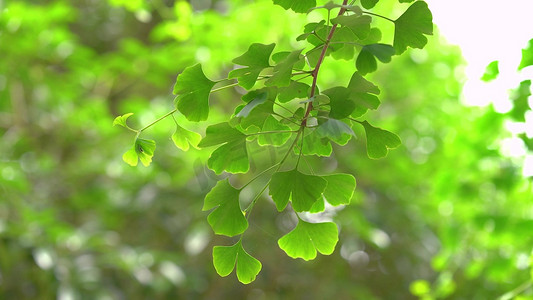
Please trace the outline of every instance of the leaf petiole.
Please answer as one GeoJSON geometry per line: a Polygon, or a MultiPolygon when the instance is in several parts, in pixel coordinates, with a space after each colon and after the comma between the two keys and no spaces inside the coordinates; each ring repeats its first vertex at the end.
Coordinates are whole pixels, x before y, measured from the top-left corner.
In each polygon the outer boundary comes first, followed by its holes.
{"type": "Polygon", "coordinates": [[[177,111],[177,108],[174,108],[173,110],[167,113],[161,117],[157,119],[149,124],[138,130],[139,134],[140,133],[147,129],[155,124],[171,115],[177,111]]]}

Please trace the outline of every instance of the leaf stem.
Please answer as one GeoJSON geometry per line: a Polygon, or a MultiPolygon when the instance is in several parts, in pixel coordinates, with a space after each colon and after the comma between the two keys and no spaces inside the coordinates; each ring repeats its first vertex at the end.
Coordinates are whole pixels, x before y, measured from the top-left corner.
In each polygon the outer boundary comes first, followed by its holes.
{"type": "Polygon", "coordinates": [[[161,117],[157,119],[149,124],[138,130],[139,133],[142,132],[155,124],[171,115],[177,111],[177,108],[174,108],[173,110],[167,113],[161,117]]]}
{"type": "Polygon", "coordinates": [[[264,170],[259,173],[253,178],[241,187],[239,190],[242,190],[258,178],[278,165],[280,163],[277,163],[264,170]]]}
{"type": "Polygon", "coordinates": [[[278,131],[263,131],[254,133],[246,134],[246,136],[251,136],[263,134],[269,134],[286,133],[295,133],[299,131],[297,130],[288,130],[290,131],[284,130],[280,130],[278,131]]]}
{"type": "Polygon", "coordinates": [[[366,11],[363,11],[363,13],[370,15],[371,15],[385,19],[393,23],[395,23],[395,20],[389,19],[391,18],[385,17],[385,16],[370,12],[366,11]]]}
{"type": "Polygon", "coordinates": [[[234,87],[238,85],[238,81],[237,83],[233,83],[222,87],[211,90],[210,93],[212,93],[222,90],[232,87],[234,87]]]}
{"type": "MultiPolygon", "coordinates": [[[[310,98],[314,97],[316,89],[317,83],[318,74],[321,65],[324,59],[330,42],[334,34],[338,24],[334,24],[331,29],[329,33],[323,46],[322,51],[319,57],[316,65],[312,73],[313,79],[311,90],[309,97],[310,98]]],[[[305,127],[307,122],[307,118],[312,110],[314,105],[310,102],[307,107],[306,111],[301,123],[302,127],[305,127]]],[[[342,7],[337,15],[340,16],[346,12],[346,8],[342,7]]],[[[349,0],[343,0],[342,6],[346,6],[349,0]]]]}

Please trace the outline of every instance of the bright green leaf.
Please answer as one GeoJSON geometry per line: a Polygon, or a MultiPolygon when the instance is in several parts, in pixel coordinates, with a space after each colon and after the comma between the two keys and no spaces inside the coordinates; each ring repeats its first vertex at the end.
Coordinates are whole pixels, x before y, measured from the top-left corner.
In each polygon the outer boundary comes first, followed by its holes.
{"type": "Polygon", "coordinates": [[[196,148],[198,144],[202,138],[201,135],[195,132],[187,130],[176,124],[176,129],[171,138],[176,146],[180,149],[186,152],[189,148],[189,144],[196,148]]]}
{"type": "Polygon", "coordinates": [[[203,72],[200,64],[197,64],[191,67],[187,67],[177,78],[173,93],[178,96],[174,99],[178,109],[188,120],[196,122],[206,120],[209,113],[209,94],[215,83],[206,77],[203,72]]]}
{"type": "Polygon", "coordinates": [[[396,50],[396,54],[402,54],[408,47],[417,48],[423,48],[427,42],[427,38],[423,35],[433,35],[433,30],[432,15],[426,2],[422,1],[416,1],[395,21],[394,46],[396,50]]]}
{"type": "Polygon", "coordinates": [[[239,85],[246,89],[250,89],[254,86],[261,71],[270,66],[269,61],[270,56],[276,44],[262,45],[264,44],[254,43],[249,48],[247,52],[233,60],[232,62],[247,67],[233,70],[228,74],[228,78],[238,78],[239,85]]]}
{"type": "Polygon", "coordinates": [[[127,128],[129,128],[126,122],[128,118],[132,115],[134,114],[132,113],[129,113],[119,116],[116,117],[113,122],[113,126],[118,125],[127,128]]]}
{"type": "Polygon", "coordinates": [[[378,159],[386,156],[388,152],[388,149],[392,149],[398,147],[401,143],[400,138],[395,134],[391,132],[378,128],[371,126],[367,121],[363,121],[362,124],[364,128],[366,133],[367,147],[367,153],[370,158],[374,159],[378,159]]]}
{"type": "Polygon", "coordinates": [[[338,238],[338,230],[336,224],[331,222],[323,223],[310,223],[299,220],[297,226],[290,232],[278,240],[279,247],[287,253],[287,255],[293,258],[301,258],[307,261],[315,258],[317,254],[317,251],[324,255],[329,255],[334,251],[338,238]]]}
{"type": "Polygon", "coordinates": [[[246,135],[231,126],[226,122],[209,126],[206,130],[206,136],[202,139],[198,145],[200,147],[206,147],[223,144],[213,152],[208,160],[208,167],[219,174],[225,171],[232,173],[246,173],[249,169],[249,163],[246,145],[246,135]]]}
{"type": "Polygon", "coordinates": [[[206,130],[206,136],[202,139],[198,145],[200,147],[207,147],[240,140],[245,139],[245,135],[238,130],[230,126],[228,122],[224,122],[213,125],[208,126],[206,130]]]}
{"type": "Polygon", "coordinates": [[[263,103],[267,100],[268,93],[263,91],[258,93],[257,93],[253,100],[247,103],[236,115],[236,117],[247,117],[254,108],[263,103]]]}
{"type": "Polygon", "coordinates": [[[287,205],[290,199],[291,200],[293,209],[298,212],[307,211],[310,209],[320,196],[326,187],[327,182],[319,176],[303,174],[296,169],[284,172],[276,172],[272,177],[270,184],[269,192],[279,211],[283,211],[287,205]]]}
{"type": "Polygon", "coordinates": [[[356,67],[359,72],[364,75],[375,71],[377,70],[377,62],[374,56],[368,51],[364,51],[364,48],[359,54],[356,61],[356,67]]]}
{"type": "Polygon", "coordinates": [[[298,147],[294,147],[294,153],[298,155],[301,151],[302,155],[314,155],[326,157],[330,156],[332,152],[332,147],[330,142],[327,138],[323,138],[318,134],[316,130],[308,130],[309,133],[304,135],[303,140],[303,144],[298,140],[298,147]]]}
{"type": "Polygon", "coordinates": [[[265,83],[266,86],[273,86],[282,87],[289,86],[291,82],[292,70],[295,64],[300,61],[300,55],[303,50],[296,50],[292,52],[284,59],[274,66],[274,73],[265,83]]]}
{"type": "Polygon", "coordinates": [[[331,205],[336,206],[341,205],[345,205],[349,204],[354,192],[356,185],[356,180],[352,175],[340,173],[336,174],[322,176],[328,183],[326,188],[323,194],[325,198],[331,205]]]}
{"type": "Polygon", "coordinates": [[[518,70],[520,70],[528,66],[529,66],[533,65],[533,39],[529,40],[527,48],[523,49],[522,50],[522,56],[520,64],[518,68],[518,70]]]}
{"type": "Polygon", "coordinates": [[[144,166],[149,166],[152,160],[156,146],[155,141],[138,138],[134,141],[134,146],[123,155],[123,160],[127,163],[132,166],[136,166],[139,159],[144,166]]]}
{"type": "MultiPolygon", "coordinates": [[[[366,38],[370,32],[370,24],[372,20],[371,16],[365,15],[361,15],[353,14],[351,15],[343,15],[335,17],[331,20],[333,24],[339,24],[348,28],[360,39],[366,38]]],[[[349,41],[352,42],[354,41],[349,41]]]]}
{"type": "Polygon", "coordinates": [[[267,145],[280,146],[285,144],[293,133],[289,132],[292,129],[290,127],[281,123],[270,114],[266,119],[263,125],[262,131],[266,132],[271,131],[273,132],[278,131],[288,131],[286,132],[276,133],[260,134],[258,137],[258,144],[264,146],[262,145],[267,145]]]}
{"type": "Polygon", "coordinates": [[[355,102],[350,100],[351,93],[349,89],[344,87],[334,87],[324,91],[322,93],[328,96],[330,100],[330,110],[329,117],[336,119],[342,119],[348,117],[354,110],[356,106],[355,102]]]}
{"type": "Polygon", "coordinates": [[[241,283],[246,284],[253,282],[260,271],[262,267],[261,263],[256,259],[247,253],[242,246],[242,242],[238,241],[234,246],[215,246],[213,249],[213,262],[215,269],[219,275],[223,277],[227,276],[232,272],[236,265],[237,278],[241,283]]]}
{"type": "Polygon", "coordinates": [[[282,6],[285,10],[291,9],[295,12],[300,13],[305,13],[310,9],[316,6],[316,0],[273,0],[273,3],[282,6]]]}
{"type": "Polygon", "coordinates": [[[215,208],[209,215],[207,219],[215,234],[230,236],[234,236],[243,233],[248,227],[248,223],[239,205],[239,196],[240,190],[235,189],[229,182],[227,178],[218,182],[206,196],[204,200],[204,204],[202,210],[205,211],[215,208]]]}
{"type": "Polygon", "coordinates": [[[480,79],[486,82],[496,79],[499,74],[499,62],[497,61],[493,61],[487,66],[484,73],[480,79]]]}

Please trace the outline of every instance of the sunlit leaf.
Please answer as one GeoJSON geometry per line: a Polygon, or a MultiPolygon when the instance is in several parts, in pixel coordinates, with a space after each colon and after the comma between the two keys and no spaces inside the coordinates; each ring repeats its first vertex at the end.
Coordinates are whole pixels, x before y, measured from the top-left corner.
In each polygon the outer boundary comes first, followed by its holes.
{"type": "Polygon", "coordinates": [[[173,93],[177,95],[174,101],[178,109],[188,120],[196,122],[206,120],[209,114],[209,94],[215,83],[206,77],[203,72],[200,64],[197,64],[191,67],[187,67],[177,78],[173,93]]]}
{"type": "Polygon", "coordinates": [[[432,15],[426,2],[422,1],[416,1],[397,19],[394,21],[395,25],[394,41],[393,45],[396,50],[396,54],[402,54],[408,47],[417,48],[423,48],[427,42],[427,38],[423,35],[433,35],[433,30],[432,15]]]}
{"type": "Polygon", "coordinates": [[[314,155],[327,157],[331,155],[332,151],[332,147],[330,141],[326,138],[320,136],[316,130],[307,130],[303,138],[303,143],[300,141],[298,141],[297,145],[294,149],[294,153],[298,155],[300,152],[304,155],[314,155]]]}
{"type": "Polygon", "coordinates": [[[274,66],[274,73],[265,83],[266,86],[273,86],[282,87],[289,86],[291,82],[292,70],[294,66],[300,59],[300,55],[303,50],[296,50],[287,55],[284,59],[274,66]]]}
{"type": "Polygon", "coordinates": [[[336,206],[341,205],[345,205],[349,204],[354,192],[356,185],[356,179],[352,175],[340,173],[336,174],[322,176],[328,183],[325,190],[323,194],[325,198],[331,205],[336,206]]]}
{"type": "Polygon", "coordinates": [[[242,246],[242,242],[239,240],[234,246],[215,246],[213,249],[213,262],[215,269],[219,275],[223,277],[228,276],[232,272],[236,265],[237,278],[241,283],[246,284],[253,282],[260,271],[262,267],[261,263],[256,259],[247,253],[242,246]]]}
{"type": "Polygon", "coordinates": [[[315,7],[316,5],[316,0],[273,0],[273,3],[281,6],[286,9],[291,9],[295,12],[301,13],[305,13],[311,8],[315,7]]]}
{"type": "Polygon", "coordinates": [[[257,93],[255,93],[254,99],[246,104],[236,115],[236,117],[247,117],[254,108],[263,103],[267,100],[268,93],[265,91],[257,91],[257,93]]]}
{"type": "Polygon", "coordinates": [[[248,223],[239,205],[239,196],[240,190],[235,189],[229,182],[227,178],[218,182],[205,197],[202,210],[205,211],[215,208],[209,215],[207,219],[215,234],[230,236],[234,236],[242,233],[248,228],[248,223]]]}
{"type": "Polygon", "coordinates": [[[228,78],[238,78],[239,85],[246,89],[250,89],[254,86],[261,71],[270,66],[269,59],[272,52],[276,44],[262,45],[264,44],[254,43],[249,48],[247,52],[233,60],[232,62],[239,65],[245,66],[247,67],[233,70],[228,74],[228,78]]]}
{"type": "Polygon", "coordinates": [[[367,153],[370,158],[374,159],[378,159],[386,156],[388,152],[388,149],[392,149],[397,147],[401,145],[401,141],[397,135],[391,132],[370,125],[367,121],[363,121],[362,124],[364,128],[366,133],[367,147],[367,153]]]}
{"type": "Polygon", "coordinates": [[[206,136],[202,139],[198,145],[200,147],[208,147],[223,144],[213,152],[208,160],[208,167],[219,174],[225,171],[232,173],[246,173],[249,169],[248,155],[246,145],[246,135],[231,126],[226,122],[209,126],[206,130],[206,136]]]}
{"type": "Polygon", "coordinates": [[[279,247],[287,253],[287,255],[293,258],[301,258],[307,261],[316,258],[317,251],[324,255],[329,255],[334,251],[338,238],[338,230],[336,224],[331,222],[323,223],[309,223],[299,219],[297,226],[290,232],[278,240],[279,247]]]}
{"type": "Polygon", "coordinates": [[[189,149],[189,145],[191,145],[196,148],[198,144],[202,138],[201,135],[195,132],[185,129],[177,124],[176,123],[176,128],[171,138],[175,145],[180,149],[184,151],[186,151],[189,149]]]}
{"type": "Polygon", "coordinates": [[[156,141],[138,138],[134,141],[134,146],[123,155],[123,160],[127,163],[132,166],[137,166],[139,159],[144,166],[149,166],[152,160],[156,146],[156,141]]]}
{"type": "Polygon", "coordinates": [[[319,176],[303,174],[296,169],[284,172],[277,172],[273,175],[270,183],[269,192],[279,211],[283,211],[291,199],[293,209],[298,212],[304,211],[308,211],[318,199],[326,187],[327,182],[319,176]]]}
{"type": "Polygon", "coordinates": [[[522,50],[522,57],[519,65],[518,70],[520,70],[528,66],[529,66],[533,65],[533,39],[532,39],[530,40],[529,40],[527,48],[523,49],[522,50]]]}
{"type": "Polygon", "coordinates": [[[118,125],[127,128],[129,128],[126,122],[128,118],[132,115],[134,114],[132,113],[129,113],[119,116],[116,117],[113,122],[113,126],[118,125]]]}

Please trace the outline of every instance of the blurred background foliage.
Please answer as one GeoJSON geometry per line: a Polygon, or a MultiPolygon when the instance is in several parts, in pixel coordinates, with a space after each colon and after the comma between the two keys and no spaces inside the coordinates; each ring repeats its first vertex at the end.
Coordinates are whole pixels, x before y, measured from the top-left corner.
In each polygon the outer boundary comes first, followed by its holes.
{"type": "MultiPolygon", "coordinates": [[[[172,109],[172,87],[177,74],[186,67],[200,61],[209,78],[223,78],[232,67],[231,60],[244,52],[252,42],[279,44],[277,50],[289,50],[297,46],[295,39],[305,23],[315,18],[286,11],[267,0],[197,0],[185,1],[161,0],[0,1],[0,299],[462,299],[493,299],[513,290],[526,300],[533,296],[531,285],[531,254],[533,242],[532,180],[522,176],[522,160],[501,154],[501,142],[514,135],[505,128],[508,121],[531,109],[527,104],[530,86],[523,82],[517,108],[508,113],[497,113],[490,107],[464,107],[459,100],[464,76],[460,50],[435,34],[424,50],[412,50],[379,69],[371,78],[382,90],[382,107],[371,116],[376,125],[400,134],[404,145],[381,160],[368,160],[361,138],[335,150],[332,158],[308,160],[309,166],[327,172],[337,170],[354,174],[359,184],[351,205],[323,214],[322,218],[333,218],[340,228],[340,240],[334,253],[311,262],[290,259],[277,247],[277,239],[293,226],[290,214],[278,214],[269,200],[260,201],[255,209],[246,239],[246,249],[263,262],[263,269],[254,284],[242,285],[232,275],[222,279],[215,274],[211,259],[211,245],[229,242],[212,234],[201,209],[204,196],[215,183],[218,177],[205,167],[208,151],[181,151],[172,144],[173,120],[166,120],[144,133],[158,142],[152,166],[131,168],[120,157],[131,146],[132,134],[111,125],[115,116],[134,111],[130,123],[141,127],[172,109]]],[[[217,122],[232,113],[243,91],[228,89],[213,95],[210,122],[217,122]]],[[[327,59],[320,73],[322,84],[347,83],[355,64],[327,59]]],[[[407,6],[391,1],[379,8],[387,15],[407,6]]],[[[257,168],[273,153],[255,153],[251,166],[257,168]]],[[[203,134],[206,124],[193,124],[177,116],[182,125],[203,134]]],[[[531,138],[521,136],[532,151],[531,138]]],[[[246,182],[243,175],[232,180],[246,182]]]]}

